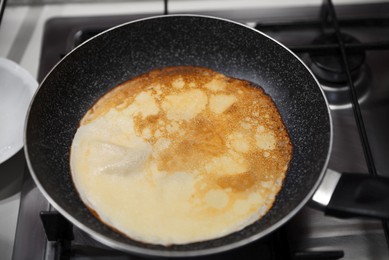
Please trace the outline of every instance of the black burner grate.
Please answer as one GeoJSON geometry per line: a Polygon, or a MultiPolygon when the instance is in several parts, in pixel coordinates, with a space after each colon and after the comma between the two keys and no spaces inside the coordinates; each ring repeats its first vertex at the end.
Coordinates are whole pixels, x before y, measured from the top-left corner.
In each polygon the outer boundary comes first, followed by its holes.
{"type": "MultiPolygon", "coordinates": [[[[57,212],[53,211],[47,211],[40,214],[47,238],[54,249],[52,258],[64,260],[71,259],[92,259],[104,257],[110,259],[126,259],[141,260],[146,258],[139,256],[131,255],[102,246],[85,243],[74,242],[76,236],[73,232],[73,225],[57,212]]],[[[286,227],[281,228],[256,242],[227,252],[208,256],[196,257],[197,260],[216,260],[221,259],[225,260],[248,259],[277,260],[308,260],[312,259],[333,260],[343,258],[344,252],[340,250],[329,251],[296,251],[291,248],[291,244],[288,238],[286,227]]]]}
{"type": "MultiPolygon", "coordinates": [[[[324,31],[330,29],[334,32],[337,38],[337,43],[290,46],[288,48],[297,53],[312,53],[324,55],[338,54],[340,56],[341,64],[346,75],[349,88],[349,94],[351,99],[354,116],[363,148],[364,154],[370,176],[378,176],[369,142],[358,99],[357,93],[350,69],[348,53],[359,51],[384,50],[389,50],[389,41],[385,41],[365,43],[345,43],[341,35],[341,31],[340,26],[353,25],[357,26],[384,27],[389,27],[389,17],[383,18],[357,19],[339,20],[336,13],[335,9],[331,0],[323,0],[320,21],[300,21],[288,23],[270,24],[257,24],[256,28],[260,30],[267,29],[277,30],[294,28],[299,27],[320,27],[324,31]]],[[[383,220],[382,223],[387,245],[389,248],[389,225],[388,221],[383,220]]]]}
{"type": "MultiPolygon", "coordinates": [[[[364,153],[367,165],[370,175],[377,177],[378,176],[375,165],[366,130],[358,100],[357,93],[355,87],[354,82],[351,75],[347,53],[344,42],[341,36],[341,32],[338,21],[337,16],[333,4],[331,0],[324,0],[322,10],[322,19],[326,21],[331,21],[336,34],[338,40],[340,53],[342,58],[342,66],[343,66],[347,76],[347,81],[349,85],[350,94],[352,102],[355,119],[357,124],[358,130],[362,143],[364,153]]],[[[385,234],[387,245],[389,248],[389,228],[388,221],[382,220],[383,229],[385,234]]],[[[389,44],[386,48],[389,49],[389,44]]]]}

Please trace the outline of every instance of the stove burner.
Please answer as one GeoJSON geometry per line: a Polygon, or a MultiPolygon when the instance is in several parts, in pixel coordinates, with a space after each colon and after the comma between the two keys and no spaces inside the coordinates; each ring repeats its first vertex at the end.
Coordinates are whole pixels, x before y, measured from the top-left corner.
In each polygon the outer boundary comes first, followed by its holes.
{"type": "MultiPolygon", "coordinates": [[[[327,53],[319,53],[310,54],[310,68],[321,84],[327,98],[330,104],[330,107],[334,109],[347,108],[351,107],[351,103],[349,93],[349,88],[347,80],[347,75],[343,68],[342,64],[341,55],[338,53],[327,53]]],[[[359,101],[363,101],[366,96],[370,78],[370,71],[365,62],[366,54],[362,51],[357,50],[355,51],[347,51],[348,62],[352,79],[357,92],[359,101]]],[[[329,44],[338,44],[336,34],[323,34],[314,39],[313,44],[318,44],[322,45],[329,44]]],[[[342,33],[341,36],[345,44],[352,43],[360,43],[358,39],[348,34],[342,33]]]]}

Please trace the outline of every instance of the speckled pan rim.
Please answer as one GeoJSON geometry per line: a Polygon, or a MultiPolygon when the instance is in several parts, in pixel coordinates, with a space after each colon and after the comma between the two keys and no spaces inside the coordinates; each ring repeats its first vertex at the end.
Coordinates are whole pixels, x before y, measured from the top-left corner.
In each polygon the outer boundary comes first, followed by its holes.
{"type": "Polygon", "coordinates": [[[313,74],[300,58],[285,46],[276,40],[257,30],[249,26],[228,19],[211,16],[188,14],[176,14],[172,15],[162,15],[143,18],[118,25],[100,33],[81,44],[75,48],[62,58],[49,72],[42,81],[34,95],[27,112],[27,116],[25,121],[24,136],[24,150],[29,171],[35,183],[41,192],[53,207],[67,219],[80,229],[87,233],[96,240],[112,248],[125,252],[156,257],[186,257],[201,256],[219,253],[234,249],[250,243],[263,237],[274,231],[284,224],[298,212],[311,198],[318,187],[326,171],[332,149],[333,137],[333,127],[329,104],[322,89],[318,81],[313,74]],[[245,239],[225,245],[212,248],[186,251],[166,251],[155,249],[146,249],[120,242],[105,236],[91,229],[76,219],[53,200],[40,183],[31,164],[28,151],[27,136],[27,125],[32,105],[38,92],[46,80],[59,64],[81,46],[105,33],[130,24],[149,20],[162,19],[167,17],[193,17],[213,19],[235,24],[244,27],[262,35],[282,47],[304,66],[307,71],[315,81],[317,86],[320,90],[327,107],[330,127],[330,137],[326,160],[323,165],[321,172],[315,183],[307,195],[292,211],[270,227],[245,239]]]}

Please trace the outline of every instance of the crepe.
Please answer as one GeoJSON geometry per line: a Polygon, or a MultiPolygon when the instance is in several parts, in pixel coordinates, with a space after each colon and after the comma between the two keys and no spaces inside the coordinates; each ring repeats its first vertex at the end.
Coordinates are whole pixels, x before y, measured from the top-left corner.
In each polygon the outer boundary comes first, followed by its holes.
{"type": "Polygon", "coordinates": [[[147,243],[164,245],[183,244],[218,238],[242,229],[261,218],[271,207],[283,183],[292,154],[292,145],[286,128],[273,101],[261,88],[246,81],[228,77],[206,68],[186,66],[160,68],[121,84],[103,96],[84,116],[73,140],[70,159],[72,179],[82,201],[102,222],[130,238],[147,243]]]}

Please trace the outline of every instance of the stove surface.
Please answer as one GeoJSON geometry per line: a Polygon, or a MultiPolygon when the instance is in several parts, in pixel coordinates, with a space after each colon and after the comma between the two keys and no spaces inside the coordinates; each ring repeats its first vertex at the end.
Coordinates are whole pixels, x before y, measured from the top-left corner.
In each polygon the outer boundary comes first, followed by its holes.
{"type": "MultiPolygon", "coordinates": [[[[383,259],[389,257],[389,253],[381,222],[376,220],[356,219],[341,219],[325,216],[323,212],[307,205],[283,229],[289,239],[290,247],[296,252],[328,251],[333,252],[344,251],[344,259],[383,259]]],[[[389,177],[389,119],[389,64],[389,50],[367,50],[364,65],[368,71],[368,87],[363,99],[360,100],[360,106],[378,175],[389,177]]],[[[41,61],[39,72],[39,82],[43,79],[55,63],[78,44],[84,40],[106,29],[118,24],[143,17],[143,15],[135,16],[55,18],[47,22],[43,41],[41,61]]],[[[21,205],[13,257],[15,259],[27,259],[34,255],[33,259],[55,259],[58,247],[57,243],[47,241],[39,216],[39,211],[54,211],[38,190],[27,172],[22,191],[21,205]]],[[[367,173],[368,169],[351,104],[340,108],[333,105],[331,112],[334,130],[334,139],[329,168],[342,172],[367,173]]],[[[342,32],[349,34],[361,41],[367,43],[389,41],[389,17],[383,17],[381,21],[375,14],[383,13],[383,9],[389,11],[389,5],[371,5],[362,12],[360,7],[337,8],[342,32]],[[377,23],[373,26],[360,22],[370,17],[377,23]],[[359,22],[347,22],[357,17],[359,22]]],[[[254,26],[292,49],[302,45],[309,44],[320,34],[321,29],[317,13],[297,19],[299,26],[290,26],[283,20],[272,21],[267,18],[265,22],[260,19],[249,19],[242,13],[240,18],[235,13],[233,19],[254,26]]],[[[85,256],[95,259],[106,258],[108,248],[95,241],[82,231],[74,229],[75,245],[87,245],[72,255],[69,259],[90,259],[85,256]],[[100,249],[91,250],[92,246],[100,249]]],[[[108,253],[111,259],[132,259],[135,257],[116,253],[108,253]]],[[[297,52],[298,56],[309,65],[310,61],[308,53],[297,52]]],[[[253,255],[254,249],[261,246],[254,243],[248,247],[246,255],[253,255]]],[[[264,243],[279,243],[273,238],[268,238],[264,243]]],[[[233,257],[241,256],[246,251],[239,251],[233,257]]],[[[298,259],[303,259],[303,255],[294,255],[298,259]]]]}

